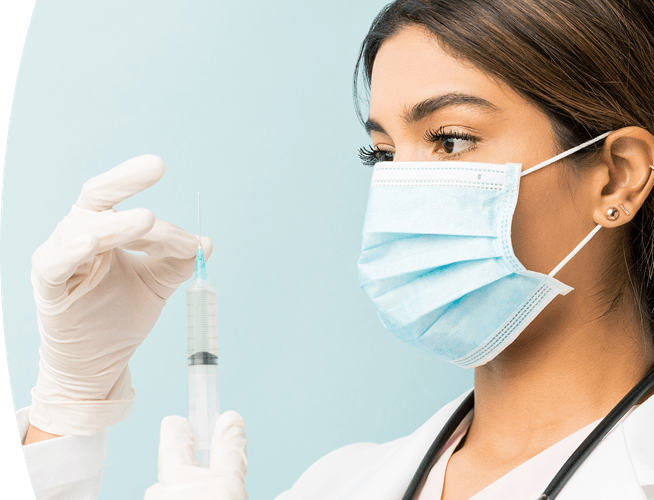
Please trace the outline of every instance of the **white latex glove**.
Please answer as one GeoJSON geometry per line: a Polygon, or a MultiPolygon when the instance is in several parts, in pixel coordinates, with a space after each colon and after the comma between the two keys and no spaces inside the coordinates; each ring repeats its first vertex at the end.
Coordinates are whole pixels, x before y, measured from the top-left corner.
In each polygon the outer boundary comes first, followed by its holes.
{"type": "MultiPolygon", "coordinates": [[[[41,340],[38,382],[32,392],[30,423],[41,430],[58,435],[91,435],[127,417],[131,412],[134,397],[128,365],[131,356],[155,324],[167,299],[180,284],[192,276],[198,238],[169,223],[155,219],[153,213],[143,208],[116,212],[113,206],[154,184],[163,176],[165,168],[161,159],[152,155],[144,155],[127,161],[109,171],[86,182],[75,205],[47,240],[32,256],[32,276],[41,340]],[[141,254],[128,253],[122,249],[145,252],[141,254]]],[[[206,258],[212,252],[211,240],[202,238],[206,258]]]]}
{"type": "Polygon", "coordinates": [[[209,468],[199,467],[196,459],[193,436],[189,423],[184,417],[170,416],[163,419],[161,426],[159,454],[159,483],[152,486],[146,491],[144,500],[248,500],[245,481],[248,468],[247,453],[247,441],[242,417],[234,411],[227,411],[219,416],[213,433],[209,468]]]}

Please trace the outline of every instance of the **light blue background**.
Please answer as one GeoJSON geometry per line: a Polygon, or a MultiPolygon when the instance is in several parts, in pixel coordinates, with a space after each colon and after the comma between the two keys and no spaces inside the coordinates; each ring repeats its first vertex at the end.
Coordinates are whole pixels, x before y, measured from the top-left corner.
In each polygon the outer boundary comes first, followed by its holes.
{"type": "MultiPolygon", "coordinates": [[[[197,2],[165,1],[37,1],[21,65],[10,127],[4,185],[0,250],[5,331],[15,406],[28,406],[37,371],[39,339],[29,277],[31,255],[75,202],[83,181],[144,152],[162,156],[168,168],[161,182],[118,207],[148,206],[159,217],[196,232],[195,192],[203,194],[203,233],[213,238],[215,251],[208,265],[212,283],[218,289],[221,408],[238,410],[245,419],[249,442],[250,469],[248,487],[251,499],[270,499],[290,486],[309,465],[329,451],[352,442],[384,442],[410,433],[444,404],[472,385],[471,374],[401,343],[383,329],[369,300],[358,287],[356,265],[371,171],[358,163],[357,148],[370,142],[355,117],[351,94],[351,77],[359,46],[374,16],[386,2],[377,0],[197,2]]],[[[185,297],[182,289],[172,296],[157,325],[130,362],[137,397],[132,417],[110,429],[110,444],[101,499],[141,499],[146,488],[157,481],[158,424],[165,415],[186,414],[185,297]]]]}

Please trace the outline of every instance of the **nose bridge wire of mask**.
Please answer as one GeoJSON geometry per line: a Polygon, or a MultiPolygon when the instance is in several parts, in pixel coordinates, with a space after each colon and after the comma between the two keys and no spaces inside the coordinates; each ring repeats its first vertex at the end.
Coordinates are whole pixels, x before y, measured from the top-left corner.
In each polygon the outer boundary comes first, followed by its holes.
{"type": "Polygon", "coordinates": [[[205,467],[209,466],[212,433],[219,414],[217,322],[217,307],[216,290],[210,286],[201,239],[200,195],[198,192],[198,247],[196,251],[195,270],[191,287],[186,290],[187,320],[187,343],[189,396],[189,422],[193,433],[197,459],[200,466],[205,467]]]}
{"type": "MultiPolygon", "coordinates": [[[[532,167],[521,172],[520,176],[522,177],[554,163],[592,144],[604,139],[614,131],[608,131],[590,140],[576,146],[532,167]]],[[[600,224],[597,224],[593,230],[547,275],[553,277],[575,256],[602,227],[600,224]]]]}

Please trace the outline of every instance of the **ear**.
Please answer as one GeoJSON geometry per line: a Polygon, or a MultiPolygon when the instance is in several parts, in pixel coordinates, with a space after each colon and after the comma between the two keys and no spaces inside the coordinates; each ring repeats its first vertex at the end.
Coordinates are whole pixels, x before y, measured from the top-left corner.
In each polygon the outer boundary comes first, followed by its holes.
{"type": "Polygon", "coordinates": [[[622,225],[632,220],[647,198],[654,186],[654,136],[645,129],[638,127],[624,127],[610,134],[605,141],[602,158],[593,173],[593,183],[596,187],[593,203],[594,207],[593,218],[596,223],[608,228],[614,228],[622,225]],[[610,209],[617,209],[617,218],[612,220],[606,216],[610,209]]]}

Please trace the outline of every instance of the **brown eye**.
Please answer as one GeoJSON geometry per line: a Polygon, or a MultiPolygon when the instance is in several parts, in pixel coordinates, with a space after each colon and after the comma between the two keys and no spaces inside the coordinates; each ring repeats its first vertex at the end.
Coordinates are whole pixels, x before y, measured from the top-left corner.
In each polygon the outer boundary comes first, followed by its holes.
{"type": "Polygon", "coordinates": [[[469,147],[474,144],[474,140],[458,138],[450,137],[446,137],[442,139],[442,146],[443,150],[446,154],[450,154],[457,153],[463,151],[469,147]]]}
{"type": "Polygon", "coordinates": [[[469,134],[456,131],[445,131],[442,126],[438,131],[428,130],[424,137],[427,142],[434,143],[436,147],[435,152],[440,152],[446,154],[456,154],[465,151],[476,143],[476,139],[469,134]]]}
{"type": "Polygon", "coordinates": [[[393,161],[394,157],[394,153],[393,153],[389,151],[379,151],[378,154],[378,161],[380,162],[393,161]]]}
{"type": "Polygon", "coordinates": [[[454,151],[456,139],[452,138],[443,138],[442,143],[443,149],[445,153],[450,154],[454,151]]]}

